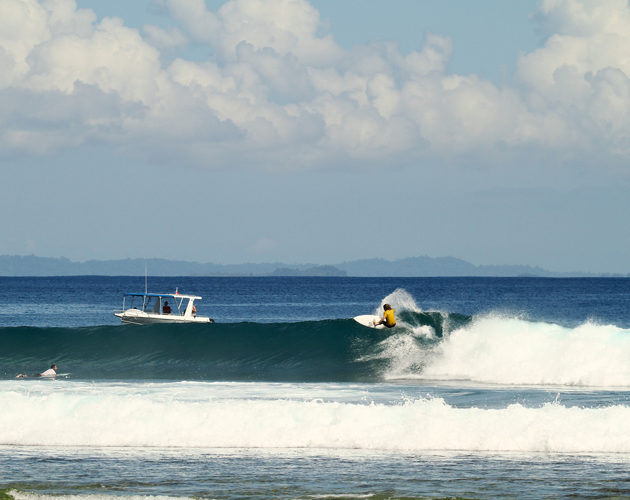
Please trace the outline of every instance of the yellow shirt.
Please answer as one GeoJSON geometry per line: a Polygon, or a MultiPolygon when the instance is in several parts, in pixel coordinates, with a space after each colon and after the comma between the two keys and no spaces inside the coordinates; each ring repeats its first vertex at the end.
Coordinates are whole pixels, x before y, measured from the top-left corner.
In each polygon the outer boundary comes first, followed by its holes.
{"type": "Polygon", "coordinates": [[[385,311],[383,317],[385,321],[386,326],[390,327],[395,326],[396,322],[395,317],[394,310],[393,308],[385,311]]]}

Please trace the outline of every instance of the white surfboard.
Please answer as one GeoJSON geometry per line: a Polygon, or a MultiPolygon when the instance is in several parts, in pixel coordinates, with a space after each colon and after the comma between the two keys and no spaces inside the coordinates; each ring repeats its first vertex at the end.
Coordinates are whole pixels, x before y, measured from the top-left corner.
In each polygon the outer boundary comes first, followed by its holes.
{"type": "Polygon", "coordinates": [[[69,378],[70,373],[57,373],[56,375],[46,376],[41,376],[36,374],[34,375],[18,374],[15,378],[23,379],[36,380],[53,380],[61,378],[69,378]]]}
{"type": "Polygon", "coordinates": [[[380,321],[381,317],[374,315],[360,315],[352,318],[360,324],[367,327],[379,329],[384,329],[386,325],[375,325],[375,321],[376,322],[380,321]]]}

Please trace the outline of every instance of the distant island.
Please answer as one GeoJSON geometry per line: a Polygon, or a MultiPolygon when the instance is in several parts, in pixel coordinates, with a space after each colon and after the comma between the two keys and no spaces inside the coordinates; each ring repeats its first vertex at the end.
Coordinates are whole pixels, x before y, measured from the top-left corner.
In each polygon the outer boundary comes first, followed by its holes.
{"type": "Polygon", "coordinates": [[[317,265],[309,264],[289,265],[281,263],[252,263],[227,265],[152,258],[146,259],[92,260],[81,262],[72,261],[66,258],[50,258],[34,256],[20,256],[2,255],[0,259],[0,276],[10,277],[19,276],[70,276],[91,275],[114,276],[139,276],[144,274],[145,264],[152,276],[288,276],[387,277],[519,277],[527,276],[538,277],[561,277],[630,276],[626,275],[574,273],[560,273],[525,265],[475,265],[463,260],[451,257],[437,257],[420,256],[395,260],[377,259],[367,259],[350,261],[332,265],[317,265]]]}

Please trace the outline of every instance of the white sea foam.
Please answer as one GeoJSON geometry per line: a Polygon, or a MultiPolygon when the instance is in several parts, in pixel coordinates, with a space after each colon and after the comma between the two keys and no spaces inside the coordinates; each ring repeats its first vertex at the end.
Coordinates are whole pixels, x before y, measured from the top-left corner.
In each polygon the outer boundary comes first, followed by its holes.
{"type": "Polygon", "coordinates": [[[382,315],[383,311],[383,304],[389,303],[392,307],[398,311],[402,311],[404,310],[414,312],[422,312],[422,309],[417,304],[412,296],[407,291],[402,288],[398,288],[382,299],[380,306],[375,310],[373,314],[378,315],[382,315]]]}
{"type": "Polygon", "coordinates": [[[281,386],[261,384],[135,384],[25,383],[8,382],[0,384],[0,398],[3,410],[0,414],[0,445],[151,447],[277,448],[388,450],[443,450],[549,452],[630,452],[630,407],[621,405],[593,408],[583,408],[550,403],[537,407],[514,404],[498,409],[453,407],[440,398],[418,397],[385,402],[368,398],[328,398],[336,390],[293,387],[285,390],[281,386]],[[250,387],[265,397],[253,396],[250,387]]]}
{"type": "Polygon", "coordinates": [[[431,348],[405,339],[398,335],[382,344],[381,357],[390,359],[390,367],[385,378],[418,378],[444,380],[468,380],[483,383],[515,385],[558,385],[606,388],[630,387],[630,331],[610,325],[600,325],[589,322],[573,328],[542,322],[532,322],[517,318],[488,316],[477,319],[467,326],[453,332],[442,341],[431,348]]]}

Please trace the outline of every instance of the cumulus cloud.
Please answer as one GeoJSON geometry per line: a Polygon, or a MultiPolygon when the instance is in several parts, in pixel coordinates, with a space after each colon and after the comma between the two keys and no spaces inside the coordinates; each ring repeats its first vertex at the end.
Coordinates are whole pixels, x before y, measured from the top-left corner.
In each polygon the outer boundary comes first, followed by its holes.
{"type": "Polygon", "coordinates": [[[77,83],[71,95],[57,90],[45,91],[37,90],[11,89],[0,92],[0,158],[14,151],[25,153],[45,154],[52,150],[75,147],[93,140],[120,142],[126,132],[121,125],[124,118],[135,117],[142,121],[147,109],[137,103],[127,102],[114,93],[105,93],[93,85],[77,83]]]}
{"type": "Polygon", "coordinates": [[[5,0],[0,3],[0,102],[11,104],[0,109],[0,154],[44,153],[79,145],[94,139],[157,154],[188,155],[190,160],[207,166],[226,163],[321,166],[333,161],[449,156],[530,147],[546,151],[605,152],[625,158],[630,155],[630,10],[626,0],[585,1],[543,0],[536,18],[546,32],[546,42],[537,50],[520,56],[513,82],[500,87],[477,75],[449,74],[446,69],[453,47],[448,37],[427,33],[422,49],[403,54],[394,42],[379,42],[343,50],[329,34],[322,34],[318,10],[306,0],[230,0],[213,12],[203,0],[159,0],[177,27],[144,26],[141,32],[114,18],[97,19],[90,9],[78,9],[74,0],[5,0]],[[189,42],[207,48],[207,60],[166,57],[189,42]]]}
{"type": "Polygon", "coordinates": [[[626,0],[610,0],[603,2],[576,2],[565,0],[547,0],[542,2],[538,17],[550,35],[544,47],[523,56],[518,60],[517,77],[525,87],[523,98],[532,114],[542,119],[547,126],[538,132],[548,132],[552,142],[548,147],[574,147],[578,149],[601,147],[624,156],[630,155],[630,102],[629,98],[630,85],[630,8],[626,0]]]}
{"type": "Polygon", "coordinates": [[[182,31],[176,28],[164,29],[158,26],[150,25],[143,26],[143,31],[146,36],[146,41],[157,48],[163,50],[175,49],[186,46],[188,43],[188,39],[182,31]]]}

